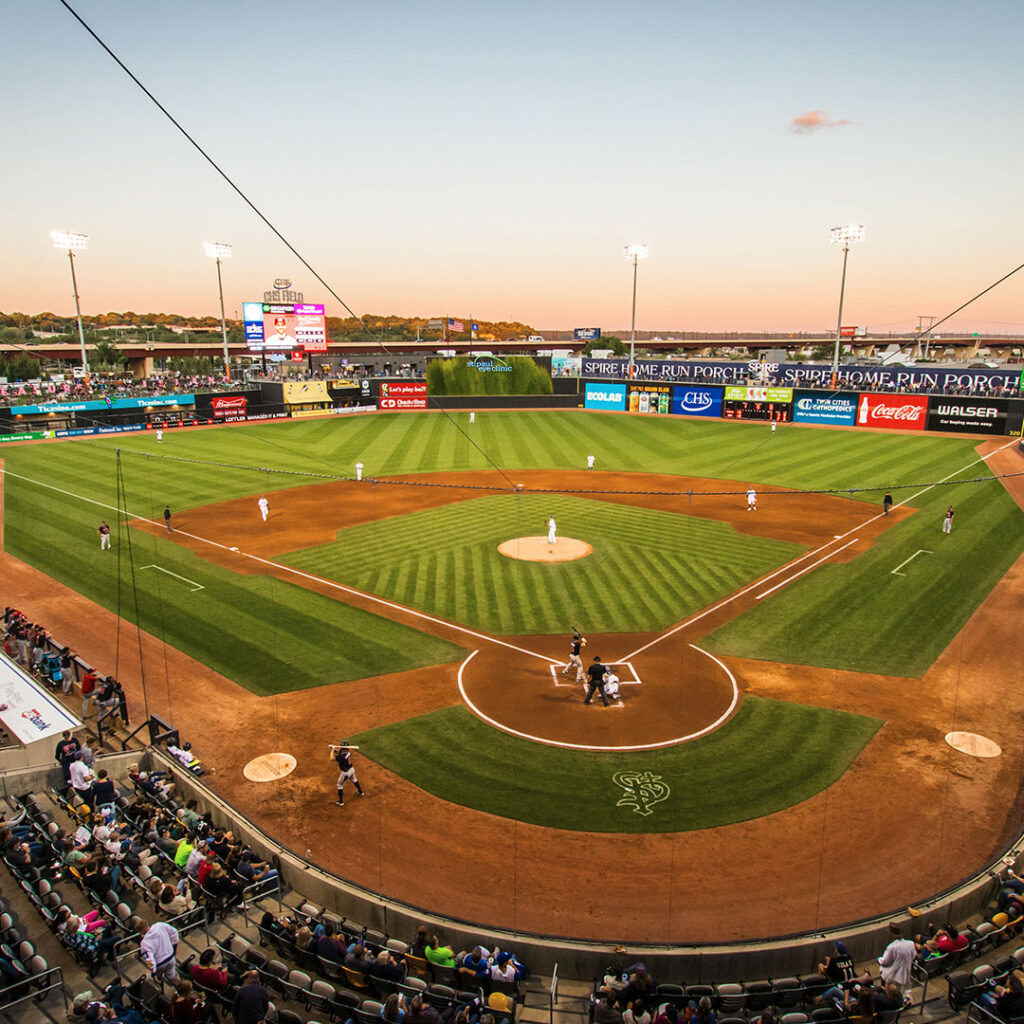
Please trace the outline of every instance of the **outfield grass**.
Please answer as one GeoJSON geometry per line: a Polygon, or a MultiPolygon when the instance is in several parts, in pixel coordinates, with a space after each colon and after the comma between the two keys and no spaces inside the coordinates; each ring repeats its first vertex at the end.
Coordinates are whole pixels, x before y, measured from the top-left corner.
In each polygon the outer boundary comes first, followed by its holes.
{"type": "MultiPolygon", "coordinates": [[[[375,476],[490,468],[490,463],[444,416],[433,414],[382,415],[246,425],[178,433],[170,430],[159,447],[151,433],[2,448],[7,470],[66,490],[64,495],[10,475],[5,478],[5,541],[8,551],[109,608],[117,607],[117,576],[110,556],[99,554],[95,528],[116,503],[115,451],[121,449],[126,507],[132,514],[158,519],[165,502],[176,512],[209,503],[352,474],[357,459],[375,476]]],[[[861,498],[877,501],[883,488],[939,479],[973,459],[974,441],[956,438],[785,428],[772,435],[764,424],[625,416],[565,411],[481,412],[471,429],[465,412],[454,416],[493,461],[506,468],[583,468],[588,451],[597,456],[596,486],[604,469],[690,474],[799,488],[879,488],[861,498]]],[[[163,539],[139,538],[140,564],[156,563],[207,586],[196,594],[178,592],[173,577],[138,573],[144,625],[173,644],[258,692],[353,678],[459,657],[418,632],[404,630],[293,586],[218,570],[163,539]],[[228,636],[245,637],[245,644],[224,641],[228,636]]],[[[842,576],[842,596],[823,583],[835,570],[817,570],[761,607],[747,646],[740,629],[716,639],[738,653],[784,651],[787,660],[833,664],[840,653],[845,665],[876,664],[868,643],[884,640],[897,656],[900,645],[918,644],[920,661],[945,645],[1020,549],[1020,516],[990,484],[991,510],[976,510],[966,488],[943,567],[947,586],[930,601],[883,589],[881,567],[866,576],[842,576]],[[802,639],[785,641],[784,605],[802,639]],[[866,603],[860,617],[847,617],[850,596],[866,603]]],[[[636,557],[623,567],[626,580],[638,574],[652,593],[679,585],[660,576],[659,563],[636,557]]],[[[929,526],[937,524],[945,491],[919,501],[929,526]]],[[[892,531],[893,543],[909,528],[906,522],[892,531]]],[[[892,671],[905,671],[880,647],[892,671]]],[[[543,532],[533,519],[523,533],[543,532]]],[[[931,547],[907,533],[909,543],[931,547]]]]}
{"type": "Polygon", "coordinates": [[[909,677],[921,677],[957,634],[977,606],[1024,551],[1024,513],[996,480],[983,485],[971,484],[937,488],[913,501],[921,510],[880,536],[875,546],[847,564],[821,566],[706,637],[701,643],[714,653],[909,677]],[[940,531],[947,504],[956,508],[954,531],[947,536],[940,531]]]}
{"type": "Polygon", "coordinates": [[[462,707],[449,708],[366,732],[352,739],[366,756],[439,798],[503,817],[561,829],[612,833],[676,832],[708,828],[756,818],[799,803],[837,781],[883,723],[879,719],[747,695],[736,714],[719,730],[701,739],[663,750],[628,753],[594,753],[561,749],[522,740],[489,727],[462,707]],[[649,773],[671,791],[645,815],[618,803],[626,791],[612,777],[621,772],[649,773]]]}
{"type": "Polygon", "coordinates": [[[721,522],[570,496],[494,495],[341,530],[335,542],[289,554],[281,559],[289,564],[490,633],[524,635],[558,632],[574,621],[590,632],[646,631],[664,627],[713,602],[803,552],[803,546],[746,535],[721,522]],[[536,563],[511,559],[498,553],[497,544],[514,537],[545,534],[547,513],[554,515],[562,537],[578,537],[593,545],[592,555],[564,563],[536,563]]]}

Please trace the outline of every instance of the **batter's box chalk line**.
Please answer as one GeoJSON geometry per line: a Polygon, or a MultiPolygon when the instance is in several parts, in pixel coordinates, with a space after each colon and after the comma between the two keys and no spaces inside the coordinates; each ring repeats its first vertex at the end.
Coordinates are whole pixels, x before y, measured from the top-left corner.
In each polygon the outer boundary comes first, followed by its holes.
{"type": "MultiPolygon", "coordinates": [[[[562,671],[565,667],[565,663],[551,663],[549,667],[555,686],[560,688],[573,687],[586,687],[586,682],[578,683],[572,675],[562,675],[562,671]]],[[[613,665],[618,671],[620,686],[631,685],[641,685],[642,681],[631,662],[616,662],[608,664],[613,665]]],[[[612,706],[622,707],[621,701],[613,701],[612,706]]]]}

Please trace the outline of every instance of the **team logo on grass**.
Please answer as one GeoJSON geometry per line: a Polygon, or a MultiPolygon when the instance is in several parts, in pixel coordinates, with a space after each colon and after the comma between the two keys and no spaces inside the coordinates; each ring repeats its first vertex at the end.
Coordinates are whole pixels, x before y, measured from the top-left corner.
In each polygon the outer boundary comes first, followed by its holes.
{"type": "Polygon", "coordinates": [[[670,787],[662,781],[662,777],[649,771],[631,771],[616,772],[611,780],[624,790],[624,794],[617,802],[617,807],[632,807],[635,813],[645,816],[652,814],[652,805],[664,801],[670,794],[670,787]]]}

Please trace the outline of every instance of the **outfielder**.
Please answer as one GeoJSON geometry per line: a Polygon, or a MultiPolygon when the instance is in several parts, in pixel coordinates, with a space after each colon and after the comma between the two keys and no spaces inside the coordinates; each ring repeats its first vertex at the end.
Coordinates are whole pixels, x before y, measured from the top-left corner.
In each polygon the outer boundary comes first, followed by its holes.
{"type": "Polygon", "coordinates": [[[547,520],[548,532],[547,543],[552,544],[557,543],[556,530],[556,523],[554,518],[550,513],[547,520]]]}
{"type": "Polygon", "coordinates": [[[265,523],[268,517],[269,505],[268,499],[263,495],[261,495],[257,503],[263,520],[265,523]]]}
{"type": "Polygon", "coordinates": [[[582,647],[587,645],[586,639],[581,637],[578,631],[573,626],[573,632],[570,649],[570,656],[569,661],[561,673],[566,676],[575,665],[575,674],[576,682],[584,682],[584,672],[580,653],[582,647]]]}
{"type": "Polygon", "coordinates": [[[359,748],[350,746],[347,740],[342,740],[339,745],[329,745],[329,757],[336,762],[340,770],[336,785],[338,798],[336,802],[338,806],[344,806],[343,788],[346,781],[352,781],[359,795],[364,796],[365,794],[357,778],[356,773],[351,761],[350,751],[359,748]]]}

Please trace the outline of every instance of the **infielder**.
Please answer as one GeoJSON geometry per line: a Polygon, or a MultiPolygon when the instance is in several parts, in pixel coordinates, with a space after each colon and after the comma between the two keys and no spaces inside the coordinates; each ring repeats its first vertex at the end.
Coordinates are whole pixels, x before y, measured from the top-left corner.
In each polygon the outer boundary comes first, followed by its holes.
{"type": "Polygon", "coordinates": [[[156,431],[156,440],[158,444],[163,442],[163,429],[158,427],[156,431]]]}
{"type": "Polygon", "coordinates": [[[110,549],[110,528],[106,521],[102,521],[98,529],[98,531],[100,538],[100,550],[110,549]]]}
{"type": "Polygon", "coordinates": [[[356,474],[356,478],[359,482],[362,478],[363,464],[361,461],[355,464],[356,474]]]}
{"type": "Polygon", "coordinates": [[[595,462],[595,456],[592,454],[588,454],[587,459],[587,470],[593,470],[595,462]]]}
{"type": "Polygon", "coordinates": [[[580,653],[583,646],[586,646],[587,642],[574,628],[570,648],[570,655],[569,662],[562,671],[562,675],[567,675],[575,665],[575,674],[576,682],[584,682],[584,672],[580,653]]]}
{"type": "Polygon", "coordinates": [[[550,513],[547,519],[548,533],[547,542],[554,545],[557,541],[556,532],[556,523],[554,517],[550,513]]]}
{"type": "Polygon", "coordinates": [[[950,535],[952,527],[954,515],[954,509],[952,505],[948,506],[948,507],[943,520],[942,527],[942,532],[950,535]]]}
{"type": "Polygon", "coordinates": [[[338,798],[336,802],[338,806],[344,806],[343,788],[346,781],[351,781],[362,798],[365,794],[357,778],[356,773],[351,761],[350,750],[359,748],[350,747],[348,740],[342,740],[339,745],[329,745],[329,757],[336,762],[340,770],[336,785],[338,798]]]}
{"type": "Polygon", "coordinates": [[[751,486],[747,492],[747,510],[757,510],[757,495],[755,489],[751,486]]]}
{"type": "Polygon", "coordinates": [[[261,495],[257,503],[263,520],[265,523],[268,517],[269,505],[268,499],[263,495],[261,495]]]}

